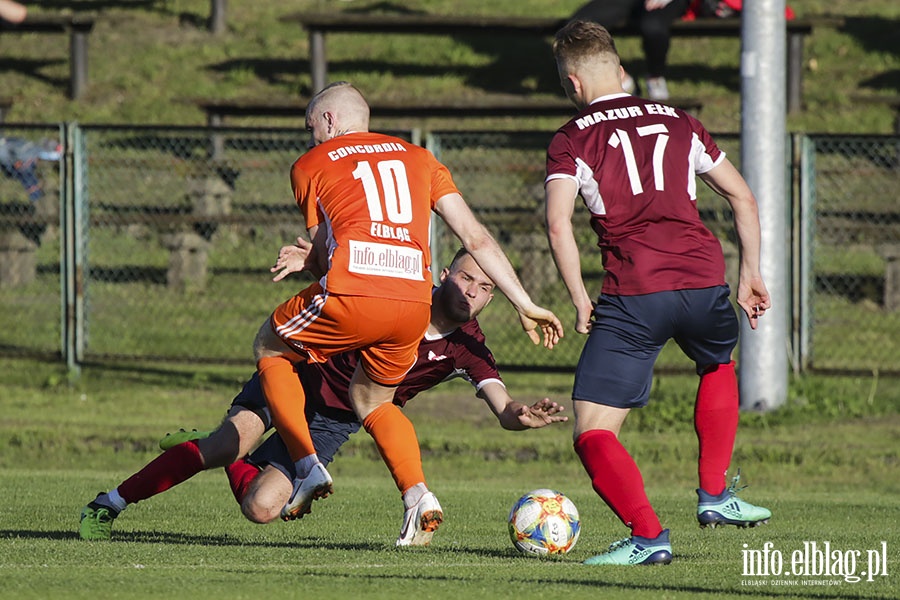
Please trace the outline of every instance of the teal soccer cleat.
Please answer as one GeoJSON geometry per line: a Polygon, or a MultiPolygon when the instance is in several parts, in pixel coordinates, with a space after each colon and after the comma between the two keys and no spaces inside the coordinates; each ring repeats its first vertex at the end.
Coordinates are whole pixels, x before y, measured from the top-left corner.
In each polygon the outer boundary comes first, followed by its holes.
{"type": "Polygon", "coordinates": [[[699,498],[697,511],[698,519],[701,528],[714,528],[719,525],[734,525],[738,527],[753,527],[767,523],[771,516],[771,511],[763,507],[756,506],[739,498],[736,493],[747,487],[736,487],[740,479],[740,469],[737,474],[733,479],[731,485],[718,496],[714,496],[701,489],[696,490],[699,498]]]}
{"type": "Polygon", "coordinates": [[[646,538],[639,536],[633,536],[619,541],[612,544],[607,552],[589,558],[582,564],[591,565],[660,565],[669,564],[672,559],[672,551],[669,539],[669,530],[665,528],[660,535],[655,538],[646,538]]]}

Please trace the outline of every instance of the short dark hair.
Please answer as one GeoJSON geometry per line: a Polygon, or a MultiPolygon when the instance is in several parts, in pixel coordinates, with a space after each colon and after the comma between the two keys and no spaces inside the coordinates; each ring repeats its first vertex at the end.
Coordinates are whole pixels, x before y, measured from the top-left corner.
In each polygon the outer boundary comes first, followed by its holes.
{"type": "Polygon", "coordinates": [[[458,260],[467,255],[470,255],[469,251],[464,247],[460,247],[455,254],[450,263],[448,267],[452,267],[458,260]]]}

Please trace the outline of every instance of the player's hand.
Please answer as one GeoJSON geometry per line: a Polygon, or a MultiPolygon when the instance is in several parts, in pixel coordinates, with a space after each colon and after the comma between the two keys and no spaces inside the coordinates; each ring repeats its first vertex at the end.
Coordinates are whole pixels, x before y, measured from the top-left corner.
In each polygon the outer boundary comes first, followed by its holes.
{"type": "Polygon", "coordinates": [[[758,324],[758,320],[771,306],[771,300],[769,294],[761,276],[757,275],[749,278],[741,277],[738,287],[737,297],[737,301],[739,305],[748,317],[751,329],[756,329],[758,324]]]}
{"type": "Polygon", "coordinates": [[[584,334],[588,334],[592,327],[592,319],[594,311],[594,305],[591,301],[591,303],[581,306],[576,307],[576,316],[575,329],[577,333],[584,334]]]}
{"type": "Polygon", "coordinates": [[[568,417],[558,414],[564,410],[564,407],[551,400],[547,397],[530,406],[523,405],[515,412],[520,424],[527,428],[538,428],[543,427],[552,423],[568,421],[568,417]]]}
{"type": "Polygon", "coordinates": [[[273,279],[274,283],[281,280],[293,273],[311,269],[314,265],[310,264],[310,259],[312,247],[312,243],[298,236],[296,244],[282,247],[279,252],[278,256],[274,265],[269,271],[273,273],[277,273],[273,279]]]}
{"type": "Polygon", "coordinates": [[[674,0],[645,0],[644,5],[646,10],[649,11],[661,9],[669,4],[674,0]]]}
{"type": "Polygon", "coordinates": [[[552,349],[564,335],[562,324],[553,312],[535,305],[529,309],[521,309],[519,312],[519,318],[524,330],[535,345],[541,344],[541,337],[537,330],[539,327],[543,336],[543,344],[545,348],[552,349]]]}

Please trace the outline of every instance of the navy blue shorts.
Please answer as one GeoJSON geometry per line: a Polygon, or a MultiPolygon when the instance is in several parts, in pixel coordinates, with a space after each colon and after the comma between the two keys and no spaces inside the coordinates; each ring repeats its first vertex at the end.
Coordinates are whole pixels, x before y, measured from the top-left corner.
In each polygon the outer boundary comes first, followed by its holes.
{"type": "Polygon", "coordinates": [[[601,295],[593,316],[594,321],[576,370],[573,398],[621,408],[641,407],[648,403],[654,365],[660,351],[669,339],[674,339],[687,356],[694,360],[698,375],[711,365],[728,364],[738,339],[739,326],[737,316],[729,298],[728,285],[710,288],[661,292],[636,296],[601,295]]]}
{"type": "Polygon", "coordinates": [[[263,422],[267,430],[271,427],[271,415],[264,396],[259,379],[258,372],[254,372],[250,379],[245,383],[241,391],[232,401],[232,407],[239,406],[257,414],[263,422]]]}
{"type": "MultiPolygon", "coordinates": [[[[306,402],[306,416],[315,449],[320,461],[325,465],[333,461],[334,456],[342,444],[348,440],[350,435],[359,430],[360,424],[354,412],[336,409],[324,405],[315,398],[307,397],[306,402]]],[[[278,469],[292,481],[295,476],[294,464],[284,443],[278,434],[274,433],[258,448],[248,456],[248,461],[260,467],[270,465],[278,469]]],[[[232,406],[240,406],[258,414],[264,422],[267,429],[271,427],[271,419],[260,384],[258,374],[254,373],[250,380],[246,382],[242,390],[232,402],[232,406]]]]}
{"type": "MultiPolygon", "coordinates": [[[[333,461],[334,457],[340,446],[348,440],[350,435],[359,430],[360,424],[354,413],[329,409],[327,407],[311,414],[307,411],[307,418],[312,439],[318,457],[321,463],[326,466],[333,461]]],[[[249,455],[247,460],[261,468],[269,465],[281,471],[289,480],[293,480],[296,475],[294,463],[280,435],[274,433],[263,444],[249,455]]]]}

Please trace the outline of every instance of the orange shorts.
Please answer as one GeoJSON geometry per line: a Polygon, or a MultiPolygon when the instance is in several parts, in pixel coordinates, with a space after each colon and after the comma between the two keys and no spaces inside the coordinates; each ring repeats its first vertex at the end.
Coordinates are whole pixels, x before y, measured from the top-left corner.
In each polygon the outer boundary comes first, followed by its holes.
{"type": "Polygon", "coordinates": [[[307,354],[312,362],[323,362],[334,354],[356,349],[360,350],[362,365],[367,375],[375,382],[384,385],[395,385],[400,383],[416,361],[418,347],[430,322],[430,305],[420,302],[408,302],[370,297],[333,295],[325,292],[319,283],[314,283],[276,308],[270,319],[273,330],[290,346],[302,354],[307,354]]]}

